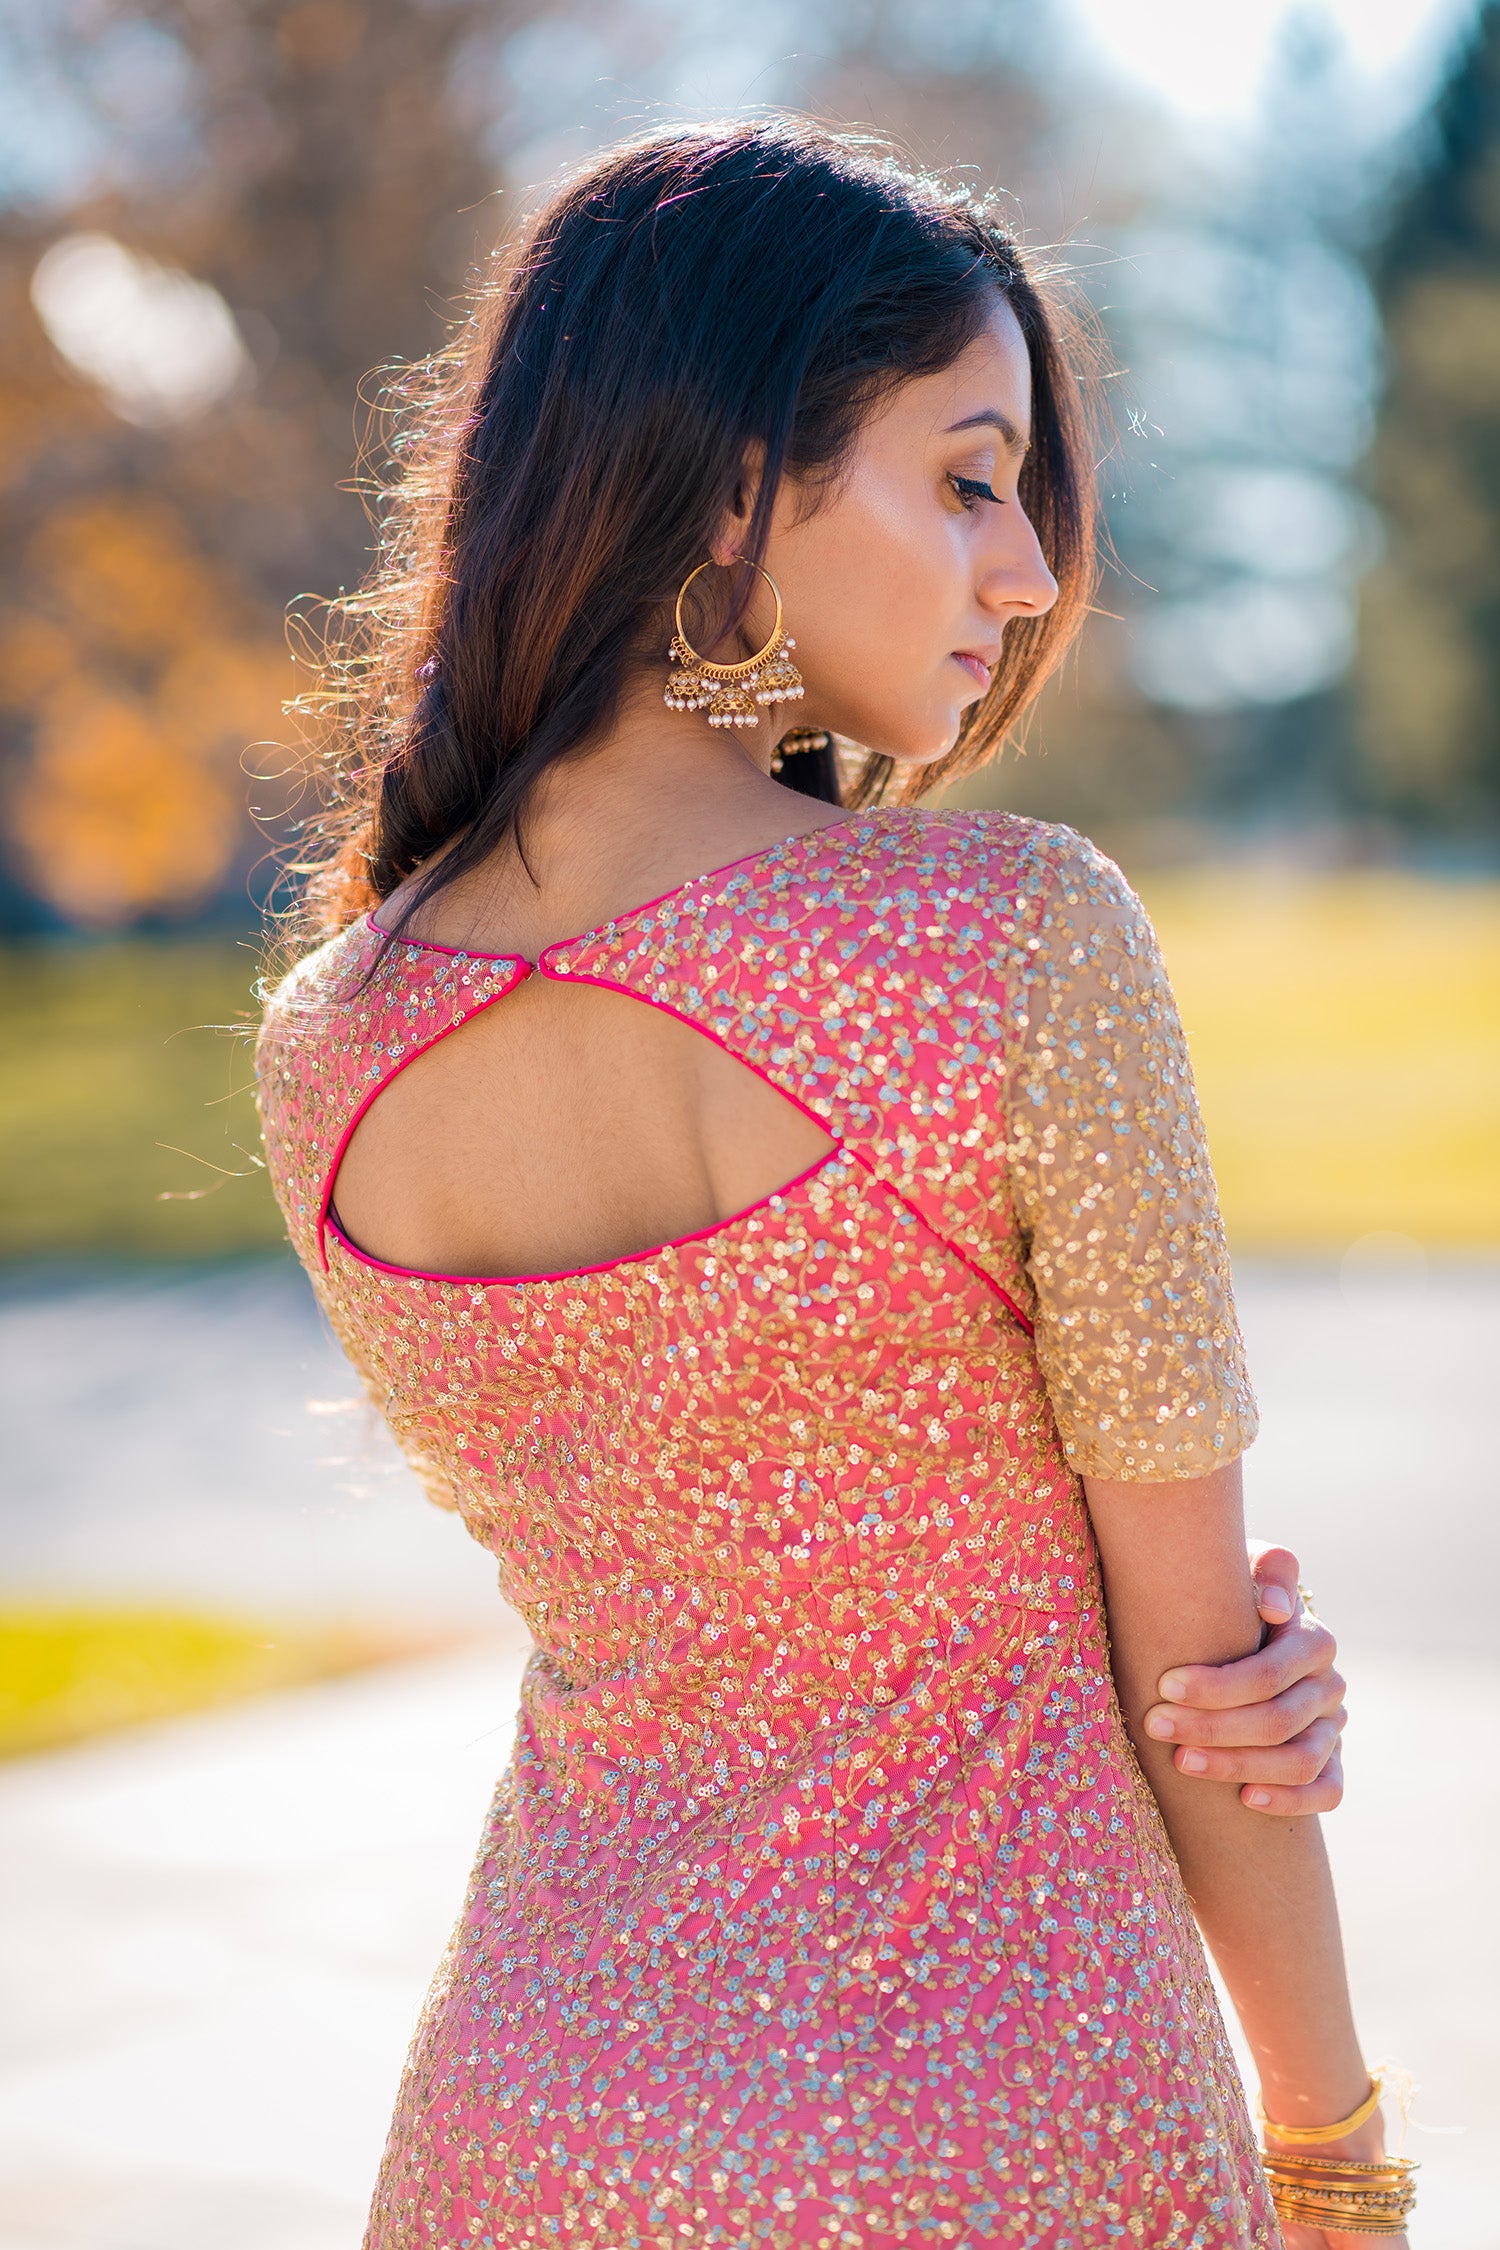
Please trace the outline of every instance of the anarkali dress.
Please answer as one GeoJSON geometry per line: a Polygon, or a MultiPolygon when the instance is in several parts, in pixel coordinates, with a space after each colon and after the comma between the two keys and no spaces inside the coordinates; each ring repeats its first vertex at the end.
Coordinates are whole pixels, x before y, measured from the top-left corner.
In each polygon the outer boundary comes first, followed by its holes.
{"type": "Polygon", "coordinates": [[[1189,1900],[1117,1706],[1082,1475],[1151,1481],[1203,1476],[1244,1450],[1257,1428],[1213,1178],[1178,1013],[1148,915],[1114,863],[1072,829],[994,811],[881,806],[751,854],[525,960],[388,937],[373,916],[342,929],[268,995],[257,1058],[266,1155],[291,1238],[328,1320],[432,1499],[462,1516],[531,1632],[514,1752],[497,1788],[458,1923],[417,2025],[370,2214],[366,2250],[592,2244],[607,2250],[853,2250],[890,2244],[1272,2250],[1280,2238],[1189,1900]],[[340,1229],[331,1195],[342,1152],[363,1113],[413,1060],[535,975],[597,984],[680,1018],[817,1120],[834,1145],[801,1175],[709,1229],[573,1271],[488,1277],[409,1271],[367,1254],[340,1229]]]}

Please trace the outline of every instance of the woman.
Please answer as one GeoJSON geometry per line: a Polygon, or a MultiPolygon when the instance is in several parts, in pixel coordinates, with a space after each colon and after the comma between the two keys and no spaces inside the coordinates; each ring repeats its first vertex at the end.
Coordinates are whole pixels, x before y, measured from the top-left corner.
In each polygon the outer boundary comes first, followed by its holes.
{"type": "Polygon", "coordinates": [[[643,135],[574,177],[533,221],[408,440],[365,637],[331,687],[353,730],[343,825],[312,892],[325,940],[269,996],[258,1061],[268,1157],[293,1240],[339,1336],[436,1500],[462,1512],[534,1633],[518,1735],[452,1945],[416,2036],[370,2221],[369,2250],[472,2243],[1273,2245],[1278,2222],[1214,2001],[1194,1911],[1240,2013],[1279,2130],[1342,2128],[1277,2186],[1292,2244],[1355,2241],[1304,2216],[1400,2228],[1405,2176],[1346,2168],[1380,2156],[1315,1820],[1288,1818],[1337,1736],[1337,1686],[1307,1658],[1260,1655],[1238,1463],[1257,1426],[1179,1019],[1146,916],[1115,866],[1069,828],[916,801],[991,753],[1060,658],[1088,605],[1096,554],[1087,349],[1076,322],[983,210],[797,119],[643,135]]]}

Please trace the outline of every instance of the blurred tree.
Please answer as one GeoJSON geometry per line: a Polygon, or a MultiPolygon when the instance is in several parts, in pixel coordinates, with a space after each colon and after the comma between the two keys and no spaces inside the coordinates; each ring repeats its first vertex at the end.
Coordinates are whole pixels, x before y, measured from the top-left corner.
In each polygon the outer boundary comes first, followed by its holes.
{"type": "Polygon", "coordinates": [[[431,350],[477,249],[498,227],[490,167],[453,120],[451,79],[469,38],[510,18],[488,0],[62,0],[42,20],[4,0],[0,31],[32,77],[12,80],[10,103],[50,103],[60,144],[81,151],[72,171],[52,160],[28,180],[12,163],[0,225],[0,474],[9,519],[0,576],[0,766],[11,861],[0,919],[24,929],[42,912],[104,926],[197,907],[218,894],[237,915],[263,845],[245,819],[247,745],[293,738],[279,706],[297,685],[285,644],[284,606],[304,589],[326,594],[362,576],[371,536],[354,472],[364,413],[381,390],[380,366],[431,350]]]}
{"type": "Polygon", "coordinates": [[[1371,157],[1343,46],[1325,19],[1295,10],[1284,20],[1253,121],[1243,133],[1179,152],[1124,235],[1108,298],[1134,410],[1109,519],[1124,569],[1113,590],[1123,618],[1092,651],[1093,754],[1076,764],[1083,826],[1141,852],[1181,853],[1184,823],[1233,828],[1335,819],[1348,808],[1337,730],[1329,724],[1330,702],[1352,654],[1356,581],[1374,542],[1369,510],[1350,487],[1371,432],[1378,321],[1351,239],[1364,206],[1371,157]]]}
{"type": "Polygon", "coordinates": [[[154,499],[106,495],[72,500],[45,516],[28,543],[26,604],[0,634],[0,697],[30,731],[30,751],[11,782],[12,836],[42,895],[81,924],[116,925],[161,907],[195,903],[213,890],[238,849],[244,828],[243,751],[255,736],[275,728],[287,661],[222,563],[192,552],[182,516],[154,499]]]}
{"type": "Polygon", "coordinates": [[[1372,795],[1405,823],[1450,837],[1500,843],[1500,3],[1486,0],[1462,48],[1419,147],[1414,173],[1371,270],[1387,329],[1387,377],[1367,484],[1386,521],[1388,551],[1364,584],[1352,698],[1358,739],[1372,795]]]}
{"type": "MultiPolygon", "coordinates": [[[[1119,556],[1082,649],[1041,701],[1029,755],[963,785],[969,798],[1077,821],[1118,852],[1180,851],[1183,824],[1380,804],[1393,813],[1494,801],[1494,581],[1495,0],[1448,100],[1427,169],[1380,269],[1396,369],[1370,484],[1393,525],[1391,556],[1367,589],[1359,678],[1363,763],[1347,752],[1353,704],[1337,687],[1367,515],[1347,481],[1369,419],[1369,299],[1351,253],[1350,206],[1371,204],[1355,111],[1325,33],[1293,22],[1250,157],[1212,179],[1113,84],[1091,77],[1053,0],[772,0],[749,16],[731,0],[52,0],[0,0],[0,122],[0,480],[10,514],[0,577],[1,928],[59,920],[111,926],[218,910],[240,921],[272,865],[246,815],[245,745],[294,742],[285,604],[358,581],[372,540],[356,475],[362,421],[399,366],[440,341],[464,276],[520,197],[566,161],[645,122],[783,100],[891,132],[918,156],[1009,191],[1029,242],[1063,263],[1111,321],[1123,362],[1112,379],[1120,441],[1101,463],[1119,556]]],[[[295,753],[268,751],[248,763],[291,772],[261,796],[269,826],[297,785],[295,753]]]]}

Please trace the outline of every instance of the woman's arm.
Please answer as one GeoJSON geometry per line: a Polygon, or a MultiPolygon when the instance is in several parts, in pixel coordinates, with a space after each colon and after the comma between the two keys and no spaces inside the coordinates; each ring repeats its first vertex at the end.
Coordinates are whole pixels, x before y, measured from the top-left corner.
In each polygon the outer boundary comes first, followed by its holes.
{"type": "MultiPolygon", "coordinates": [[[[1334,2122],[1357,2108],[1369,2086],[1350,2017],[1336,1911],[1317,1821],[1243,1803],[1239,1781],[1195,1776],[1173,1763],[1190,1745],[1148,1732],[1147,1712],[1178,1723],[1162,1677],[1197,1666],[1233,1666],[1258,1649],[1260,1629],[1244,1535],[1238,1462],[1258,1428],[1221,1213],[1179,1011],[1149,916],[1116,865],[1072,830],[1036,828],[1016,897],[1003,1112],[1009,1210],[1035,1303],[1034,1346],[1068,1464],[1084,1481],[1102,1559],[1118,1689],[1138,1755],[1160,1805],[1196,1911],[1247,2033],[1270,2115],[1284,2124],[1334,2122]]],[[[1293,2250],[1321,2238],[1286,2230],[1293,2250]]]]}
{"type": "MultiPolygon", "coordinates": [[[[1317,1821],[1259,1818],[1230,1786],[1198,1783],[1177,1770],[1170,1745],[1152,1737],[1145,1724],[1163,1674],[1182,1664],[1222,1664],[1255,1649],[1261,1632],[1244,1535],[1239,1460],[1208,1475],[1161,1483],[1083,1479],[1103,1568],[1113,1667],[1122,1710],[1147,1780],[1156,1796],[1200,1926],[1220,1969],[1256,2062],[1266,2112],[1280,2123],[1318,2125],[1350,2114],[1371,2083],[1353,2027],[1332,1885],[1317,1821]]],[[[1379,2155],[1379,2116],[1328,2154],[1379,2155]]]]}

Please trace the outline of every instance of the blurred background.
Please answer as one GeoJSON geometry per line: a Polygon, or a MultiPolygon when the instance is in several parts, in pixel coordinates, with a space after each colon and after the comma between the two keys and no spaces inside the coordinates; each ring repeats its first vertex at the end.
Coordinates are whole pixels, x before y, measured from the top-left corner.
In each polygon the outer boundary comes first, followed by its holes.
{"type": "Polygon", "coordinates": [[[1264,1422],[1246,1471],[1257,1529],[1294,1541],[1350,1658],[1349,1801],[1331,1825],[1367,2043],[1414,2068],[1425,2250],[1492,2250],[1500,2048],[1487,1872],[1500,1839],[1494,1389],[1500,1331],[1500,9],[1471,0],[1135,0],[575,0],[0,0],[0,942],[1,1878],[0,2241],[5,2250],[352,2250],[413,2013],[453,1915],[510,1720],[523,1644],[459,1528],[424,1505],[361,1408],[286,1250],[257,1153],[247,1046],[265,937],[306,777],[289,702],[324,599],[360,581],[372,551],[369,494],[402,365],[442,342],[471,268],[557,170],[642,124],[786,104],[891,133],[917,158],[1008,194],[1016,228],[1086,289],[1113,339],[1116,445],[1100,465],[1113,553],[1081,653],[1043,695],[1024,747],[954,795],[1078,825],[1118,858],[1155,915],[1190,1030],[1264,1422]]]}

